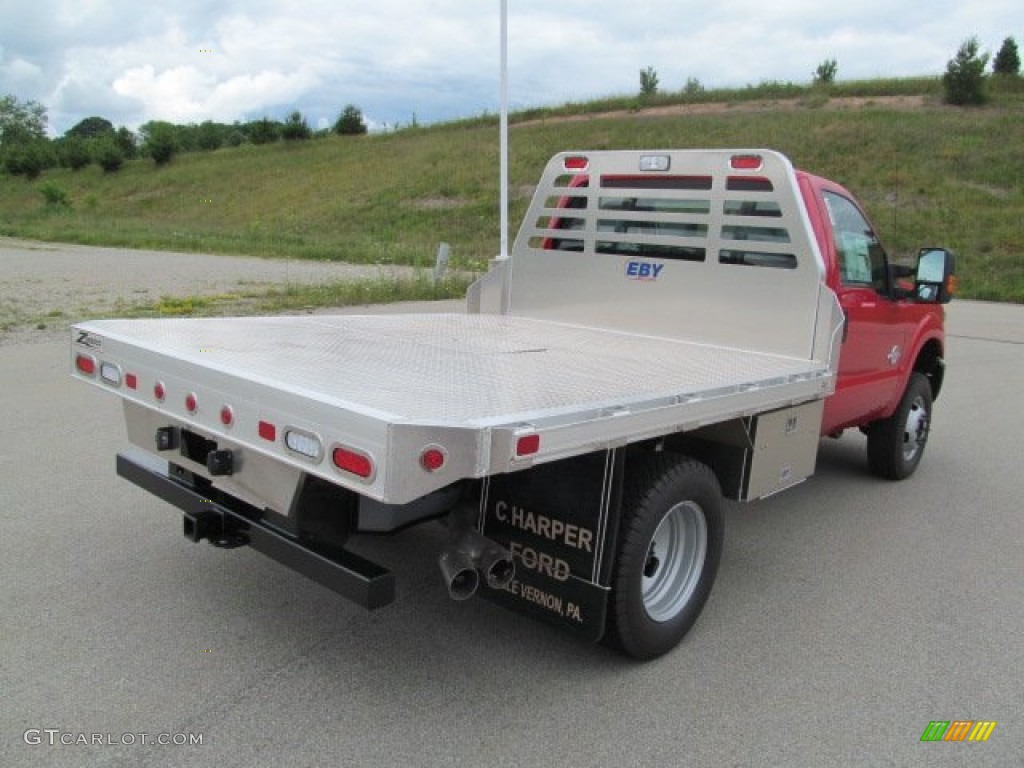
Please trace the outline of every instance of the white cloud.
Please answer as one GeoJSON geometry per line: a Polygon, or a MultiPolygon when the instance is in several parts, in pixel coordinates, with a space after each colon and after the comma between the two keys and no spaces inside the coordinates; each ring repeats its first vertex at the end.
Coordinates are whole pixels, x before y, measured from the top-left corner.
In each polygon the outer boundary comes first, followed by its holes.
{"type": "MultiPolygon", "coordinates": [[[[344,104],[358,103],[371,122],[407,122],[415,112],[421,122],[496,111],[499,2],[455,0],[290,0],[178,0],[174,3],[140,3],[135,0],[0,0],[0,90],[47,104],[53,129],[60,133],[84,117],[97,114],[134,126],[153,118],[195,123],[207,119],[227,121],[300,109],[312,123],[333,121],[344,104]]],[[[962,40],[975,33],[989,51],[1024,27],[1024,8],[1018,0],[937,0],[926,7],[883,0],[851,0],[840,4],[808,0],[736,0],[714,4],[692,0],[649,0],[633,3],[609,0],[510,0],[511,101],[522,106],[637,92],[641,67],[654,66],[665,89],[679,89],[693,76],[708,86],[740,86],[768,80],[809,81],[818,62],[836,57],[841,79],[939,74],[962,40]]]]}

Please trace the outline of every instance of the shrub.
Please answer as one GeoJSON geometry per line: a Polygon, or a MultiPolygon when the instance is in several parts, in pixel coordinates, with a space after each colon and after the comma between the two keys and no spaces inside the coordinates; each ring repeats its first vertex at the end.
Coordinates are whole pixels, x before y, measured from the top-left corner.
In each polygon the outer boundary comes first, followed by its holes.
{"type": "Polygon", "coordinates": [[[167,164],[172,159],[178,148],[174,126],[164,123],[156,123],[151,125],[146,143],[146,152],[158,166],[167,164]]]}
{"type": "Polygon", "coordinates": [[[49,141],[40,139],[20,142],[8,147],[5,146],[4,155],[4,168],[13,175],[22,175],[31,180],[37,178],[45,168],[53,167],[56,163],[56,159],[49,141]]]}
{"type": "Polygon", "coordinates": [[[250,139],[253,144],[261,145],[275,142],[278,138],[278,124],[266,117],[250,124],[250,139]]]}
{"type": "Polygon", "coordinates": [[[76,171],[89,165],[93,159],[86,142],[76,136],[72,136],[64,141],[62,148],[62,164],[76,171]]]}
{"type": "Polygon", "coordinates": [[[40,185],[39,191],[48,207],[61,208],[70,208],[70,203],[67,192],[61,187],[53,181],[46,181],[40,185]]]}
{"type": "Polygon", "coordinates": [[[354,105],[347,105],[342,112],[335,124],[333,129],[335,133],[342,135],[360,135],[368,133],[368,129],[364,121],[362,113],[360,109],[354,105]]]}
{"type": "Polygon", "coordinates": [[[124,161],[124,156],[117,144],[113,139],[104,139],[97,144],[96,151],[96,160],[106,173],[113,173],[118,171],[121,167],[124,161]]]}
{"type": "Polygon", "coordinates": [[[980,45],[976,37],[972,37],[962,44],[955,57],[948,62],[946,72],[943,77],[943,83],[945,90],[945,101],[950,104],[959,105],[977,105],[987,102],[987,78],[985,71],[989,56],[979,52],[980,45]]]}

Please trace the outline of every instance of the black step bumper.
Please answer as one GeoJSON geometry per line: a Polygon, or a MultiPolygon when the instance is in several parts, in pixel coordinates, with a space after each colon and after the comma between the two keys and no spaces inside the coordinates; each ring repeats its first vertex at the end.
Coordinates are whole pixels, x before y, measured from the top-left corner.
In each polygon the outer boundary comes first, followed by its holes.
{"type": "Polygon", "coordinates": [[[144,458],[120,452],[117,456],[117,474],[183,511],[185,536],[194,542],[207,538],[217,546],[230,547],[247,545],[368,609],[383,607],[394,600],[394,577],[388,570],[344,549],[329,548],[294,538],[264,522],[260,510],[227,494],[205,491],[185,478],[171,477],[157,465],[150,465],[144,458]]]}

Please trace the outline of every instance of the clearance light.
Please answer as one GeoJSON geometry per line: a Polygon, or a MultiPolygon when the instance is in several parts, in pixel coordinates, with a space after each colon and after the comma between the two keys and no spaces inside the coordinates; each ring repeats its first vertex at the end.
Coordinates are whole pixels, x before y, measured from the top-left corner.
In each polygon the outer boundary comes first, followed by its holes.
{"type": "Polygon", "coordinates": [[[428,472],[437,472],[444,468],[447,461],[447,455],[444,449],[439,446],[433,445],[425,448],[420,455],[420,464],[423,469],[428,472]]]}
{"type": "Polygon", "coordinates": [[[730,162],[731,168],[735,170],[744,170],[755,171],[760,170],[763,166],[763,158],[759,155],[749,154],[751,155],[732,155],[730,162]]]}
{"type": "Polygon", "coordinates": [[[640,171],[649,172],[661,172],[670,170],[671,164],[671,158],[667,155],[646,155],[641,156],[639,166],[640,171]]]}
{"type": "Polygon", "coordinates": [[[101,362],[100,367],[100,377],[104,382],[113,386],[120,386],[122,381],[122,373],[120,367],[115,364],[107,362],[101,362]]]}
{"type": "Polygon", "coordinates": [[[320,440],[313,434],[293,429],[286,429],[284,437],[284,441],[287,448],[291,451],[313,461],[320,461],[323,452],[320,440]]]}
{"type": "Polygon", "coordinates": [[[157,381],[154,385],[154,390],[153,390],[155,399],[159,402],[164,402],[166,395],[166,387],[162,381],[157,381]]]}
{"type": "Polygon", "coordinates": [[[84,375],[89,376],[95,375],[97,364],[96,359],[92,356],[80,353],[76,357],[75,364],[78,371],[84,375]]]}
{"type": "Polygon", "coordinates": [[[362,479],[370,479],[375,471],[372,459],[366,454],[344,446],[336,446],[332,453],[332,459],[334,464],[338,469],[356,476],[362,479]]]}
{"type": "Polygon", "coordinates": [[[189,392],[185,398],[185,406],[187,411],[191,414],[195,414],[198,408],[198,401],[195,393],[189,392]]]}
{"type": "Polygon", "coordinates": [[[533,455],[539,452],[540,446],[540,434],[530,434],[518,438],[516,445],[516,455],[520,457],[533,455]]]}
{"type": "Polygon", "coordinates": [[[228,405],[224,405],[220,411],[220,422],[226,427],[232,426],[234,422],[234,416],[233,409],[228,405]]]}
{"type": "Polygon", "coordinates": [[[587,157],[579,156],[571,156],[564,159],[564,167],[566,171],[577,172],[582,172],[587,170],[589,166],[589,160],[587,157]]]}
{"type": "Polygon", "coordinates": [[[135,373],[127,373],[125,376],[125,386],[129,389],[133,390],[137,390],[138,386],[138,379],[135,373]]]}
{"type": "Polygon", "coordinates": [[[261,439],[271,442],[276,442],[276,426],[269,422],[260,420],[258,424],[258,433],[261,439]]]}

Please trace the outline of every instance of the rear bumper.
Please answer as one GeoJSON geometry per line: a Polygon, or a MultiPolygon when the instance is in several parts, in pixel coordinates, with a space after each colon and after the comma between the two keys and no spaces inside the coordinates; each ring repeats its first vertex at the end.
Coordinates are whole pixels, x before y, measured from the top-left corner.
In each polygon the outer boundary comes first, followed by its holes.
{"type": "Polygon", "coordinates": [[[165,462],[150,459],[146,454],[133,452],[117,454],[117,474],[183,511],[185,536],[194,542],[207,538],[217,546],[230,547],[247,545],[368,609],[383,607],[394,600],[394,577],[388,570],[344,549],[331,548],[294,538],[264,522],[262,511],[227,494],[201,488],[187,477],[172,477],[167,471],[165,462]]]}

